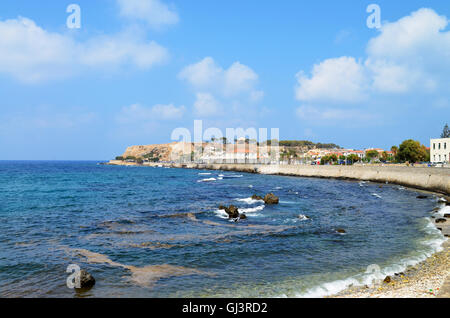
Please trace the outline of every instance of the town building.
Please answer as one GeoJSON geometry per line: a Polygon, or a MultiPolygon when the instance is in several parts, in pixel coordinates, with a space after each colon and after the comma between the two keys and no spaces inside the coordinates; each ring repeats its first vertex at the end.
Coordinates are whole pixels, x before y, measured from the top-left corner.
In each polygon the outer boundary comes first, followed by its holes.
{"type": "Polygon", "coordinates": [[[450,159],[450,138],[442,138],[438,139],[431,139],[430,142],[430,161],[433,163],[448,163],[450,159]]]}

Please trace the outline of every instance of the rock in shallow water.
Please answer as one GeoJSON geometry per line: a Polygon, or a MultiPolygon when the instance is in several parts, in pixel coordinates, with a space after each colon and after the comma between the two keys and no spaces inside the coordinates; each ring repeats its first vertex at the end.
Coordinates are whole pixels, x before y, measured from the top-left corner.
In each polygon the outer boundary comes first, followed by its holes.
{"type": "Polygon", "coordinates": [[[436,219],[435,223],[444,223],[448,221],[444,218],[438,218],[440,219],[436,219]]]}
{"type": "Polygon", "coordinates": [[[429,197],[425,195],[420,195],[416,197],[418,198],[416,199],[425,199],[429,197]]]}
{"type": "Polygon", "coordinates": [[[80,288],[76,288],[79,290],[86,290],[90,289],[94,286],[96,282],[94,277],[89,273],[85,270],[81,270],[80,273],[80,288]]]}
{"type": "Polygon", "coordinates": [[[276,196],[272,193],[267,194],[264,198],[264,200],[265,204],[269,205],[274,204],[278,204],[279,202],[279,197],[276,196]]]}
{"type": "Polygon", "coordinates": [[[383,282],[386,283],[390,283],[391,281],[391,277],[390,276],[386,276],[386,277],[383,282]]]}
{"type": "Polygon", "coordinates": [[[264,199],[262,197],[255,194],[256,195],[254,195],[250,198],[253,200],[257,200],[264,201],[264,199]]]}
{"type": "Polygon", "coordinates": [[[347,232],[343,229],[340,228],[336,230],[336,232],[342,234],[346,233],[347,232]]]}
{"type": "Polygon", "coordinates": [[[240,214],[238,210],[238,208],[233,205],[228,206],[230,207],[220,206],[219,205],[219,210],[224,210],[228,215],[230,219],[244,219],[246,218],[245,214],[244,217],[240,217],[244,214],[240,214]]]}

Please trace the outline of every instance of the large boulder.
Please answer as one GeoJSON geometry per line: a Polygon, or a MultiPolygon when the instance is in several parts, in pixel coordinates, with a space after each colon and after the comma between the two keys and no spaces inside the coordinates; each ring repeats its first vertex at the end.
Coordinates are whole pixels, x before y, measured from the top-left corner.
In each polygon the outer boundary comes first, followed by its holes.
{"type": "Polygon", "coordinates": [[[228,207],[220,206],[219,209],[222,210],[226,210],[224,211],[228,214],[229,218],[234,218],[232,219],[239,218],[239,213],[238,208],[232,205],[231,205],[228,207]]]}
{"type": "Polygon", "coordinates": [[[87,290],[92,288],[95,284],[95,278],[89,273],[85,270],[81,270],[80,273],[80,288],[76,288],[82,290],[87,290]]]}
{"type": "Polygon", "coordinates": [[[278,204],[279,202],[279,197],[276,196],[272,193],[268,193],[264,198],[264,200],[265,204],[270,205],[274,204],[278,204]]]}

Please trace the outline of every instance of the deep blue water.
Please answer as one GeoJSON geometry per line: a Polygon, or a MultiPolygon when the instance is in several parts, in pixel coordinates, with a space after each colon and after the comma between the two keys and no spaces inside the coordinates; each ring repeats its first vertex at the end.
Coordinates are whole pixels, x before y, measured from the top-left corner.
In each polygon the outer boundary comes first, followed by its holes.
{"type": "Polygon", "coordinates": [[[405,264],[415,262],[432,253],[443,236],[429,225],[430,211],[437,205],[435,197],[418,201],[416,192],[398,186],[323,179],[257,175],[241,173],[141,167],[123,167],[99,165],[95,162],[4,162],[0,164],[0,297],[199,297],[236,296],[263,297],[314,295],[334,291],[351,277],[363,282],[369,277],[364,274],[368,265],[377,264],[386,273],[402,269],[405,264]],[[77,264],[91,272],[98,282],[92,290],[80,294],[66,287],[66,269],[69,264],[77,264]],[[247,214],[248,219],[237,223],[225,219],[216,209],[220,204],[234,204],[247,214]],[[280,197],[280,205],[263,207],[263,202],[244,200],[254,194],[263,195],[271,191],[280,197]],[[85,257],[90,251],[108,259],[109,263],[85,257]],[[210,177],[217,180],[208,182],[197,182],[210,177]],[[342,227],[347,233],[343,235],[335,231],[342,227]],[[301,215],[310,216],[309,220],[301,220],[301,215]]]}

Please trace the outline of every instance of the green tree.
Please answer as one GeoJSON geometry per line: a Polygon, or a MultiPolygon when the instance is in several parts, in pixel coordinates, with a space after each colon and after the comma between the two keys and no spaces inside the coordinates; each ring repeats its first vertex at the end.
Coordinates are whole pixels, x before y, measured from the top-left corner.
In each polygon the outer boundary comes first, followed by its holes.
{"type": "Polygon", "coordinates": [[[371,161],[374,160],[372,159],[378,158],[379,154],[377,150],[370,150],[366,152],[366,156],[370,162],[371,161]]]}
{"type": "Polygon", "coordinates": [[[125,159],[121,156],[118,156],[114,159],[122,161],[125,159]]]}
{"type": "Polygon", "coordinates": [[[143,164],[143,159],[141,158],[139,158],[135,161],[139,164],[143,164]]]}
{"type": "Polygon", "coordinates": [[[399,160],[405,162],[407,161],[413,163],[423,161],[429,161],[430,157],[428,149],[418,141],[410,139],[402,142],[399,148],[398,154],[397,156],[399,160]]]}
{"type": "Polygon", "coordinates": [[[354,163],[360,161],[360,157],[358,155],[354,154],[350,154],[347,158],[348,161],[352,163],[354,163]]]}
{"type": "Polygon", "coordinates": [[[450,138],[450,130],[448,126],[448,125],[447,123],[444,127],[443,131],[441,135],[441,138],[450,138]]]}

